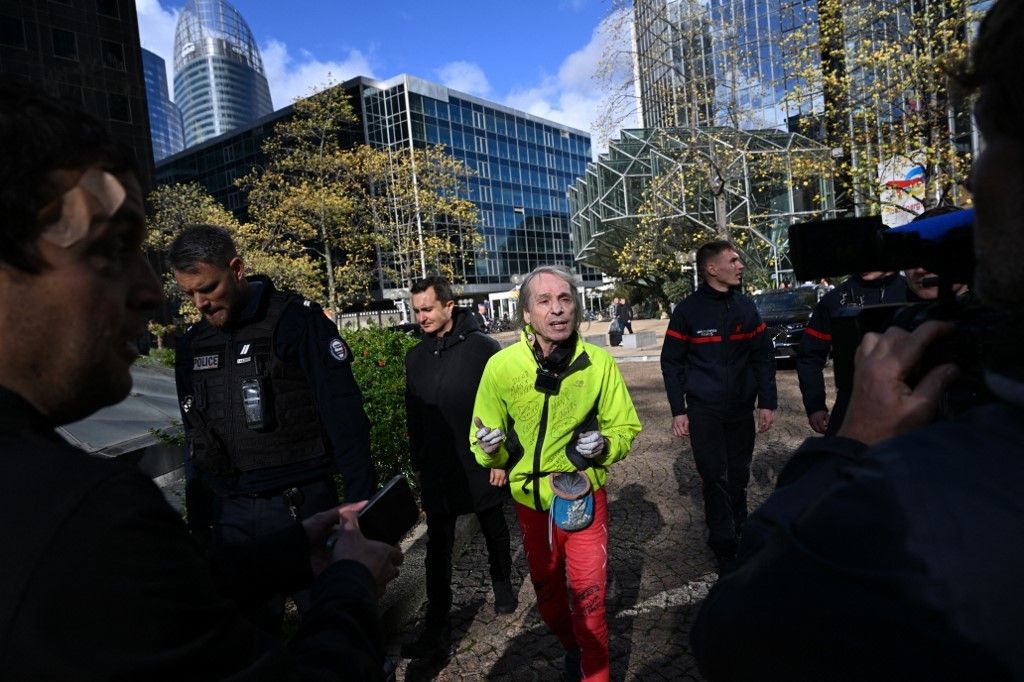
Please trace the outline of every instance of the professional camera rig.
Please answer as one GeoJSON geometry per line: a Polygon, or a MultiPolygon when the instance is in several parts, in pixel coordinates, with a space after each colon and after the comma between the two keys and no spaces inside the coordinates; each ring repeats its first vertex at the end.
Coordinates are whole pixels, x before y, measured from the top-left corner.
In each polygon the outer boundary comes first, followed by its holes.
{"type": "Polygon", "coordinates": [[[962,377],[944,399],[946,416],[954,416],[967,408],[990,400],[983,379],[985,370],[1014,362],[1016,341],[1022,320],[981,305],[972,295],[956,298],[952,285],[972,282],[974,267],[972,229],[974,209],[966,209],[919,220],[898,228],[886,229],[879,217],[863,217],[802,223],[789,227],[790,256],[797,280],[813,280],[855,273],[896,271],[920,267],[934,274],[935,280],[925,282],[940,287],[936,301],[843,308],[833,318],[833,361],[836,386],[841,392],[852,389],[855,351],[866,332],[880,332],[893,325],[912,330],[928,319],[955,323],[955,331],[932,344],[908,381],[910,385],[938,364],[953,362],[960,368],[962,377]]]}

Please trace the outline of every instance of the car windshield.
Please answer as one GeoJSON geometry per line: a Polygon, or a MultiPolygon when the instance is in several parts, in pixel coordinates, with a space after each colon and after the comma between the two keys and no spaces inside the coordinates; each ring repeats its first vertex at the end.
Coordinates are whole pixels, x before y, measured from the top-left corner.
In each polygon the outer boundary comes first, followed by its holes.
{"type": "Polygon", "coordinates": [[[813,288],[808,287],[791,290],[774,292],[754,296],[753,300],[758,310],[762,315],[767,314],[807,309],[812,309],[818,300],[817,291],[813,288]]]}

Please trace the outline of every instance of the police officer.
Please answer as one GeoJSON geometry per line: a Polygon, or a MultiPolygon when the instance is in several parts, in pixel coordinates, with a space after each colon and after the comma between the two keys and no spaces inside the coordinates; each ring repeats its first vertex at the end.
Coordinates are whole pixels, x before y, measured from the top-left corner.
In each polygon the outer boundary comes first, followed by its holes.
{"type": "Polygon", "coordinates": [[[824,295],[816,306],[802,336],[798,349],[796,363],[800,389],[809,424],[815,432],[832,435],[839,429],[848,399],[850,387],[842,386],[837,387],[837,397],[831,415],[827,406],[824,378],[824,369],[833,346],[833,318],[841,308],[870,306],[891,303],[901,303],[907,301],[907,288],[905,279],[898,273],[870,272],[850,276],[847,280],[824,295]]]}
{"type": "MultiPolygon", "coordinates": [[[[369,498],[378,483],[369,454],[369,425],[351,368],[351,353],[319,306],[277,289],[266,276],[245,276],[245,265],[226,229],[208,225],[193,225],[182,231],[170,246],[170,262],[177,285],[204,316],[180,340],[176,357],[176,383],[186,433],[188,485],[186,495],[190,530],[208,536],[212,545],[238,542],[270,532],[338,504],[333,474],[342,473],[346,501],[353,502],[369,498]]],[[[283,594],[266,605],[254,605],[249,617],[270,631],[278,630],[283,616],[283,594]]],[[[302,612],[307,596],[296,595],[296,602],[302,612]]]]}

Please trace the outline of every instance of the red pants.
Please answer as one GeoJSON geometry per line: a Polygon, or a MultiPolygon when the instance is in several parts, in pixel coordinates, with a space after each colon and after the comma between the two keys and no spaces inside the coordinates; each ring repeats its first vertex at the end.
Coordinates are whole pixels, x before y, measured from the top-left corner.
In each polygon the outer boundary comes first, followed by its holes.
{"type": "Polygon", "coordinates": [[[552,630],[566,650],[581,648],[582,680],[609,680],[609,653],[605,606],[607,559],[607,506],[605,489],[595,491],[593,523],[583,530],[568,532],[553,526],[550,547],[548,542],[549,516],[548,511],[537,511],[517,503],[515,507],[521,531],[531,578],[537,598],[537,606],[543,620],[552,630]],[[573,595],[570,607],[567,590],[573,595]]]}

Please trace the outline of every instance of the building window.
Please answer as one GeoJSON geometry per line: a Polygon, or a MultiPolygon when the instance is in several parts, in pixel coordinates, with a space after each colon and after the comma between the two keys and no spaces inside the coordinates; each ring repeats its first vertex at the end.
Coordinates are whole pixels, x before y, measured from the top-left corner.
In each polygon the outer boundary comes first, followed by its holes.
{"type": "Polygon", "coordinates": [[[108,93],[107,97],[108,105],[108,113],[111,120],[129,123],[132,122],[131,109],[129,100],[126,96],[108,93]]]}
{"type": "Polygon", "coordinates": [[[26,48],[22,19],[5,15],[0,15],[0,45],[25,49],[26,48]]]}
{"type": "Polygon", "coordinates": [[[97,0],[97,10],[100,15],[102,15],[113,18],[119,18],[119,9],[117,0],[97,0]]]}
{"type": "Polygon", "coordinates": [[[101,40],[101,48],[103,63],[105,67],[121,71],[126,71],[126,64],[123,46],[119,43],[105,40],[101,40]]]}
{"type": "Polygon", "coordinates": [[[72,32],[56,28],[51,29],[52,34],[53,50],[54,55],[58,57],[77,61],[78,57],[77,48],[77,42],[75,34],[72,32]]]}

